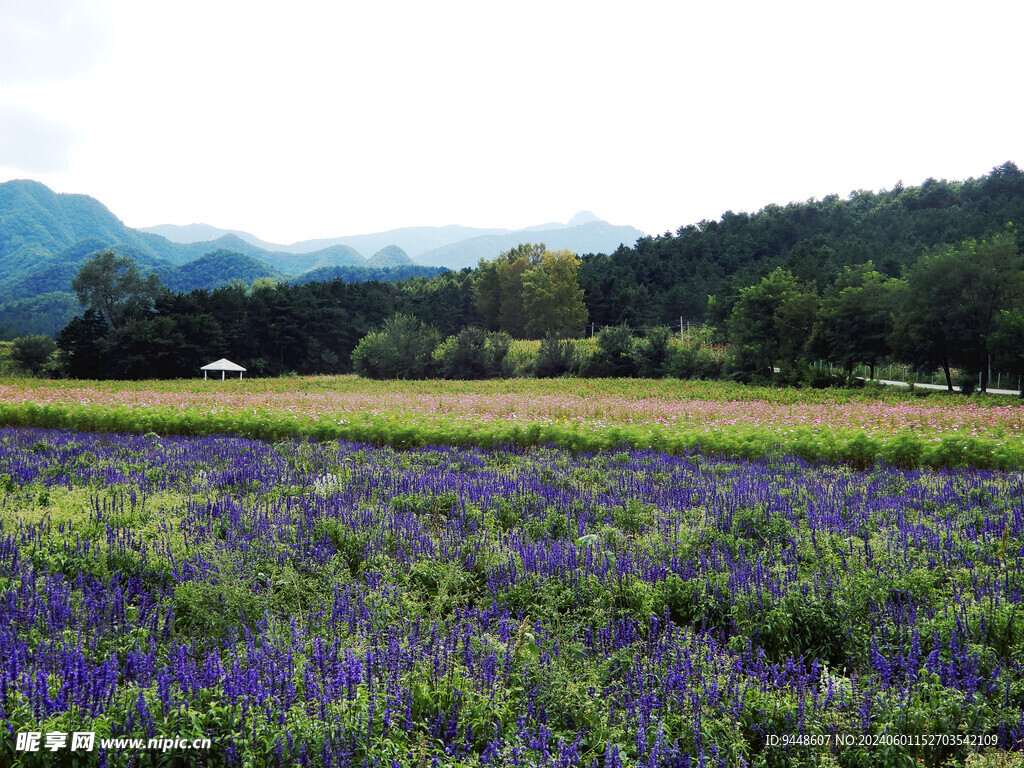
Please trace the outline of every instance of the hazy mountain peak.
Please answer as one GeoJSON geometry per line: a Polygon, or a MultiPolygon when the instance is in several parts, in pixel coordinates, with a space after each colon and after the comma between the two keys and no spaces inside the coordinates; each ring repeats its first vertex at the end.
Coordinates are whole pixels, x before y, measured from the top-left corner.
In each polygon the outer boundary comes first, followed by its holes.
{"type": "Polygon", "coordinates": [[[205,242],[214,242],[227,235],[237,237],[242,241],[256,247],[267,250],[280,250],[276,245],[262,240],[246,232],[239,230],[225,229],[202,223],[194,223],[187,225],[163,224],[150,227],[139,228],[139,231],[159,235],[174,243],[183,244],[191,244],[205,242]]]}
{"type": "Polygon", "coordinates": [[[226,230],[202,223],[194,223],[186,225],[165,224],[149,227],[141,227],[140,231],[157,234],[173,242],[183,244],[215,240],[230,233],[226,230]]]}
{"type": "Polygon", "coordinates": [[[370,267],[386,267],[410,265],[415,264],[404,250],[396,245],[388,245],[376,252],[365,264],[370,267]]]}
{"type": "Polygon", "coordinates": [[[604,221],[591,212],[583,210],[577,213],[570,219],[567,226],[572,227],[594,222],[599,222],[604,221]]]}

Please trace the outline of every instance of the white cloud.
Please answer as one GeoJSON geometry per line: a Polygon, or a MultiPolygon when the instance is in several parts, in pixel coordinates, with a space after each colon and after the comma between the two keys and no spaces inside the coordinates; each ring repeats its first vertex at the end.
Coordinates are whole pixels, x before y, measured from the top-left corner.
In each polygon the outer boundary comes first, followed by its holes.
{"type": "Polygon", "coordinates": [[[109,42],[106,20],[102,12],[94,3],[72,0],[0,0],[0,72],[4,86],[25,82],[36,82],[74,77],[100,63],[108,50],[109,42]]]}
{"type": "Polygon", "coordinates": [[[923,180],[926,176],[964,178],[1020,156],[1016,50],[997,35],[1024,22],[1024,6],[904,2],[663,3],[551,2],[255,2],[185,0],[169,5],[108,0],[86,4],[56,3],[36,14],[27,3],[14,3],[27,20],[15,38],[24,52],[35,31],[53,29],[90,68],[74,75],[66,62],[55,69],[23,52],[20,85],[0,89],[0,99],[80,135],[58,187],[95,195],[132,226],[203,221],[281,242],[429,223],[517,227],[569,217],[581,208],[656,233],[735,210],[923,180]],[[96,25],[82,20],[86,7],[105,20],[103,37],[80,32],[96,25]]]}
{"type": "Polygon", "coordinates": [[[65,126],[17,107],[0,106],[0,168],[8,168],[16,174],[47,174],[65,171],[69,168],[69,159],[74,140],[72,132],[65,126]]]}

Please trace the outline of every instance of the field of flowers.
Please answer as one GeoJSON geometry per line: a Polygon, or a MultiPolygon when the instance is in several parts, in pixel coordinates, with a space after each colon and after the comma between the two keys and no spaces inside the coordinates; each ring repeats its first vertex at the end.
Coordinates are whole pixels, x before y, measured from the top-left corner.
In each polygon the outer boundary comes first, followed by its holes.
{"type": "MultiPolygon", "coordinates": [[[[1016,756],[1024,743],[1024,478],[1020,471],[901,469],[881,462],[862,469],[778,455],[752,460],[691,452],[624,449],[594,453],[551,447],[426,446],[408,449],[362,443],[7,428],[0,431],[0,726],[0,766],[103,765],[402,766],[937,766],[1016,756]],[[16,733],[77,731],[116,736],[210,737],[213,746],[203,754],[115,751],[45,753],[16,750],[16,733]]],[[[252,397],[280,415],[304,399],[268,390],[167,390],[149,406],[150,388],[96,388],[94,406],[124,396],[126,408],[259,408],[252,397]]],[[[436,393],[409,387],[416,407],[441,418],[446,406],[423,404],[436,393]]],[[[42,387],[40,395],[81,397],[83,389],[42,387]]],[[[308,400],[341,419],[341,400],[315,399],[308,400]]],[[[1010,430],[1011,416],[993,407],[996,429],[1010,430]]],[[[572,404],[575,415],[609,403],[572,404]]],[[[949,423],[964,414],[949,404],[949,423]]]]}
{"type": "Polygon", "coordinates": [[[972,398],[938,393],[922,396],[890,390],[857,391],[760,389],[717,382],[688,382],[668,380],[528,380],[472,382],[370,382],[352,376],[291,378],[271,380],[88,383],[20,380],[0,381],[0,424],[165,434],[235,434],[272,439],[290,437],[355,440],[399,447],[433,444],[486,446],[547,444],[582,450],[650,447],[677,454],[696,449],[754,459],[784,450],[810,460],[845,462],[864,468],[880,458],[901,466],[1008,468],[1024,466],[1024,409],[1015,398],[977,396],[972,398]]]}

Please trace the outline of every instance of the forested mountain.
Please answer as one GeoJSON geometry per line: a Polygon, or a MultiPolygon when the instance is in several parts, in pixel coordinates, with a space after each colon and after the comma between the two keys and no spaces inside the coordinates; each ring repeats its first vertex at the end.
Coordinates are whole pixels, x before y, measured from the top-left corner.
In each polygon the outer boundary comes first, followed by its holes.
{"type": "Polygon", "coordinates": [[[352,269],[360,269],[366,267],[366,260],[360,253],[348,246],[342,245],[333,245],[322,249],[306,253],[297,254],[274,252],[271,257],[264,260],[283,272],[294,275],[302,275],[314,270],[331,267],[344,267],[352,269]]]}
{"type": "Polygon", "coordinates": [[[239,280],[248,285],[262,277],[301,283],[330,279],[356,281],[393,280],[436,275],[445,267],[473,266],[541,233],[549,246],[581,253],[607,252],[644,234],[631,227],[615,227],[584,211],[566,225],[553,223],[516,231],[455,226],[402,228],[387,232],[302,242],[286,246],[273,245],[239,230],[224,230],[206,225],[162,226],[138,230],[126,226],[99,201],[84,195],[57,194],[38,181],[16,180],[0,184],[0,335],[7,337],[38,332],[51,334],[79,311],[69,293],[70,279],[90,256],[107,249],[131,258],[144,273],[156,273],[171,290],[213,289],[239,280]],[[34,311],[39,306],[50,308],[48,313],[34,311]]]}
{"type": "MultiPolygon", "coordinates": [[[[707,320],[739,337],[735,308],[746,290],[741,314],[757,320],[751,285],[767,296],[774,292],[838,313],[838,286],[845,280],[865,292],[892,288],[885,278],[900,277],[944,243],[970,254],[972,239],[988,240],[1024,219],[1024,173],[1008,162],[984,176],[960,182],[930,179],[918,187],[903,187],[766,207],[754,213],[727,212],[718,219],[681,227],[675,234],[640,238],[633,246],[621,245],[608,255],[585,252],[577,276],[589,322],[599,327],[623,324],[637,328],[707,320]]],[[[36,332],[55,333],[80,311],[70,292],[70,280],[95,252],[108,249],[130,257],[146,273],[154,271],[175,294],[230,287],[237,293],[263,277],[282,283],[280,292],[262,296],[281,304],[275,334],[282,339],[276,362],[265,348],[257,356],[267,361],[263,370],[318,370],[319,348],[315,343],[289,363],[287,347],[309,332],[285,328],[289,322],[314,322],[301,302],[314,295],[301,286],[338,280],[365,284],[366,288],[323,289],[328,315],[346,308],[331,302],[348,300],[384,311],[402,311],[438,326],[448,336],[471,324],[483,324],[477,270],[437,275],[437,268],[419,266],[400,245],[384,245],[368,261],[350,247],[338,243],[311,253],[269,253],[231,233],[207,243],[178,244],[127,228],[99,203],[83,196],[57,195],[34,181],[0,184],[0,324],[8,337],[36,332]],[[376,288],[371,281],[396,283],[376,288]]],[[[542,241],[549,250],[561,249],[568,234],[619,230],[584,213],[570,223],[477,238],[481,242],[444,245],[451,256],[485,247],[491,260],[526,241],[542,241]]],[[[322,370],[346,370],[352,339],[328,343],[332,363],[322,370]]],[[[541,297],[553,293],[540,278],[522,286],[541,297]]],[[[373,313],[356,310],[361,328],[371,328],[373,313]]],[[[888,318],[893,298],[884,293],[877,303],[888,318]]],[[[504,326],[489,329],[519,335],[530,332],[504,326]]],[[[226,315],[217,324],[237,322],[226,315]]],[[[1010,334],[1008,320],[999,332],[1010,334]]]]}
{"type": "Polygon", "coordinates": [[[248,286],[261,277],[283,282],[310,273],[303,282],[319,279],[386,280],[439,273],[438,268],[413,268],[410,259],[380,258],[388,264],[371,263],[348,245],[333,245],[304,253],[286,253],[265,250],[234,233],[223,233],[213,241],[176,243],[158,235],[128,228],[96,199],[82,195],[57,194],[39,182],[19,180],[0,184],[0,333],[7,338],[34,333],[54,334],[82,309],[70,291],[71,280],[90,256],[107,249],[132,259],[144,273],[156,273],[171,291],[186,292],[200,288],[213,289],[240,281],[248,286]],[[394,273],[393,267],[402,261],[409,269],[394,273]],[[329,276],[312,271],[343,268],[329,276]]]}
{"type": "Polygon", "coordinates": [[[895,277],[929,247],[993,235],[1012,223],[1024,223],[1024,173],[1008,162],[982,177],[961,182],[930,179],[918,187],[898,186],[882,192],[856,191],[843,200],[837,195],[807,202],[768,206],[754,214],[726,212],[720,219],[684,226],[673,235],[641,238],[633,247],[623,246],[610,255],[585,256],[579,275],[591,321],[599,325],[643,326],[677,324],[679,320],[700,321],[708,317],[708,296],[714,296],[710,319],[720,321],[729,313],[742,288],[754,284],[778,266],[789,270],[796,278],[815,284],[819,290],[834,280],[842,268],[872,261],[881,274],[895,277]]]}
{"type": "Polygon", "coordinates": [[[133,247],[153,262],[170,261],[185,261],[178,247],[163,238],[128,228],[98,201],[85,195],[57,194],[41,183],[28,180],[16,180],[0,184],[0,280],[9,275],[12,269],[31,267],[40,255],[58,253],[83,240],[91,238],[108,245],[121,244],[133,247]]]}
{"type": "Polygon", "coordinates": [[[394,245],[389,245],[376,252],[367,262],[367,266],[371,266],[376,268],[387,267],[412,266],[416,263],[400,248],[394,245]]]}
{"type": "Polygon", "coordinates": [[[54,337],[77,315],[83,311],[74,294],[63,291],[40,294],[32,297],[8,302],[0,305],[0,329],[5,337],[10,339],[39,334],[54,337]]]}
{"type": "Polygon", "coordinates": [[[349,246],[334,244],[297,253],[268,250],[252,243],[246,233],[224,232],[214,239],[198,242],[173,242],[159,235],[127,227],[99,202],[89,196],[54,193],[40,182],[17,180],[0,184],[0,290],[4,281],[19,273],[37,268],[42,260],[65,260],[65,251],[84,241],[98,245],[94,248],[113,248],[130,256],[144,269],[165,265],[182,265],[217,251],[228,251],[259,259],[278,271],[295,276],[309,270],[327,266],[358,266],[366,263],[366,258],[349,246]]]}
{"type": "Polygon", "coordinates": [[[183,244],[201,243],[214,241],[229,235],[234,236],[248,244],[264,250],[290,252],[287,247],[274,245],[241,230],[225,229],[206,224],[196,223],[187,225],[166,224],[140,228],[138,231],[161,236],[174,243],[183,244]]]}
{"type": "Polygon", "coordinates": [[[374,267],[369,265],[362,267],[343,266],[323,267],[306,272],[299,276],[290,280],[291,284],[297,285],[313,282],[325,282],[333,280],[341,280],[345,282],[367,282],[371,281],[388,282],[404,281],[413,278],[430,278],[446,272],[444,268],[408,264],[404,265],[374,267]]]}
{"type": "Polygon", "coordinates": [[[367,260],[358,252],[348,246],[332,246],[308,253],[296,254],[264,250],[233,234],[226,234],[214,240],[178,245],[180,255],[178,263],[186,263],[216,251],[225,251],[242,254],[261,261],[273,268],[288,275],[298,275],[310,270],[328,266],[364,266],[367,260]]]}
{"type": "Polygon", "coordinates": [[[213,289],[229,285],[240,280],[246,285],[252,285],[258,278],[269,278],[279,282],[288,280],[289,276],[277,270],[260,260],[242,254],[220,249],[177,267],[164,267],[153,270],[169,290],[186,293],[198,289],[213,289]]]}

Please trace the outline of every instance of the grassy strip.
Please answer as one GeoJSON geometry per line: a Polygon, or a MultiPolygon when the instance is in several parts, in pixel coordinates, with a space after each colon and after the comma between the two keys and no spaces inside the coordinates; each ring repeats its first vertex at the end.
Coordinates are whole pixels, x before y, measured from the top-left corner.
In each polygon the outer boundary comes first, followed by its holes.
{"type": "Polygon", "coordinates": [[[891,438],[875,438],[856,430],[814,431],[800,427],[781,433],[776,429],[740,426],[714,431],[653,429],[639,426],[608,427],[590,431],[573,426],[495,422],[479,425],[423,423],[416,420],[368,415],[345,421],[328,416],[317,419],[269,413],[254,415],[226,412],[121,407],[98,410],[81,406],[21,404],[0,404],[0,425],[41,427],[93,432],[157,433],[167,435],[190,435],[232,434],[266,440],[295,439],[346,440],[403,448],[430,445],[479,446],[483,447],[552,445],[576,451],[600,451],[650,448],[676,455],[695,450],[727,456],[754,459],[780,453],[791,453],[811,462],[842,463],[863,469],[880,459],[901,468],[938,468],[967,466],[986,469],[1012,469],[1024,466],[1024,442],[953,436],[930,436],[904,431],[891,438]]]}

